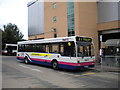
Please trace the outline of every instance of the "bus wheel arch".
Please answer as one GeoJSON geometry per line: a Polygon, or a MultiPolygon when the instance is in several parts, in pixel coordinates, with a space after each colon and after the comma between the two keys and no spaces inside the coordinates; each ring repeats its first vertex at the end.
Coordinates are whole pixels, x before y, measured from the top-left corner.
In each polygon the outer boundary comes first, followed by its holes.
{"type": "Polygon", "coordinates": [[[55,59],[53,59],[51,63],[51,67],[56,70],[58,69],[58,61],[55,59]]]}

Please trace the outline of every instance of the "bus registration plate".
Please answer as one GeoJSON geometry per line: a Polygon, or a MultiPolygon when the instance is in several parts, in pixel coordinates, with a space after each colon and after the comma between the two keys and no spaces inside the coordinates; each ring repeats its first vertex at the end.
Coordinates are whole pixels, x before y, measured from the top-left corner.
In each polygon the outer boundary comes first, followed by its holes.
{"type": "Polygon", "coordinates": [[[88,66],[84,66],[84,68],[88,68],[88,66]]]}

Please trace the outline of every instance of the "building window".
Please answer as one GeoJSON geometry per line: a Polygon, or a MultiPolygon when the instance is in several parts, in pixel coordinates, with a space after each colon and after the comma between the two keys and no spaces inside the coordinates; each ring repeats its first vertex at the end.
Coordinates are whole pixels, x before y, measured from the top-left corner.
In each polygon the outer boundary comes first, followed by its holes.
{"type": "Polygon", "coordinates": [[[67,12],[68,20],[68,36],[74,36],[75,35],[74,28],[74,2],[68,2],[67,5],[67,10],[68,14],[67,12]]]}
{"type": "Polygon", "coordinates": [[[54,33],[54,38],[57,38],[57,33],[56,28],[52,28],[52,30],[54,33]]]}
{"type": "Polygon", "coordinates": [[[57,21],[56,16],[53,17],[53,18],[54,23],[55,22],[57,21]]]}
{"type": "Polygon", "coordinates": [[[55,32],[54,37],[55,38],[57,38],[57,34],[55,32]]]}
{"type": "Polygon", "coordinates": [[[53,8],[56,8],[56,3],[53,3],[53,8]]]}

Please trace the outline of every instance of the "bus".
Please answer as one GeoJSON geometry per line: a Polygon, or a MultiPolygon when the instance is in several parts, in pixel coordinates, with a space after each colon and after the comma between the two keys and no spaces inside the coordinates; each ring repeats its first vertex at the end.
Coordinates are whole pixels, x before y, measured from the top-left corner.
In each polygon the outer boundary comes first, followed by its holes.
{"type": "Polygon", "coordinates": [[[88,37],[72,36],[70,37],[63,37],[47,39],[35,40],[31,40],[18,42],[17,55],[17,59],[22,61],[26,63],[26,64],[31,63],[39,64],[49,66],[53,68],[54,69],[62,68],[65,69],[72,69],[72,70],[84,68],[91,68],[95,66],[95,62],[94,47],[92,40],[92,38],[88,37]]]}
{"type": "Polygon", "coordinates": [[[5,55],[16,55],[17,51],[17,44],[5,44],[5,48],[6,49],[2,50],[2,54],[5,55]]]}

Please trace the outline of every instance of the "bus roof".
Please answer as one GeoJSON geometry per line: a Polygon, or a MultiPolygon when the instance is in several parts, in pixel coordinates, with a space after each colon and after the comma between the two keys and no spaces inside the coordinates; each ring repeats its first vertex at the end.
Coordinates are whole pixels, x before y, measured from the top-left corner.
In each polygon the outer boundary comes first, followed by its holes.
{"type": "Polygon", "coordinates": [[[6,46],[17,46],[17,44],[6,44],[6,46]]]}
{"type": "Polygon", "coordinates": [[[75,41],[76,39],[76,37],[85,37],[83,36],[73,36],[69,37],[61,37],[55,38],[43,39],[35,40],[21,41],[17,43],[20,44],[34,44],[37,43],[35,44],[40,43],[49,43],[53,42],[51,43],[58,42],[64,42],[75,41]]]}

